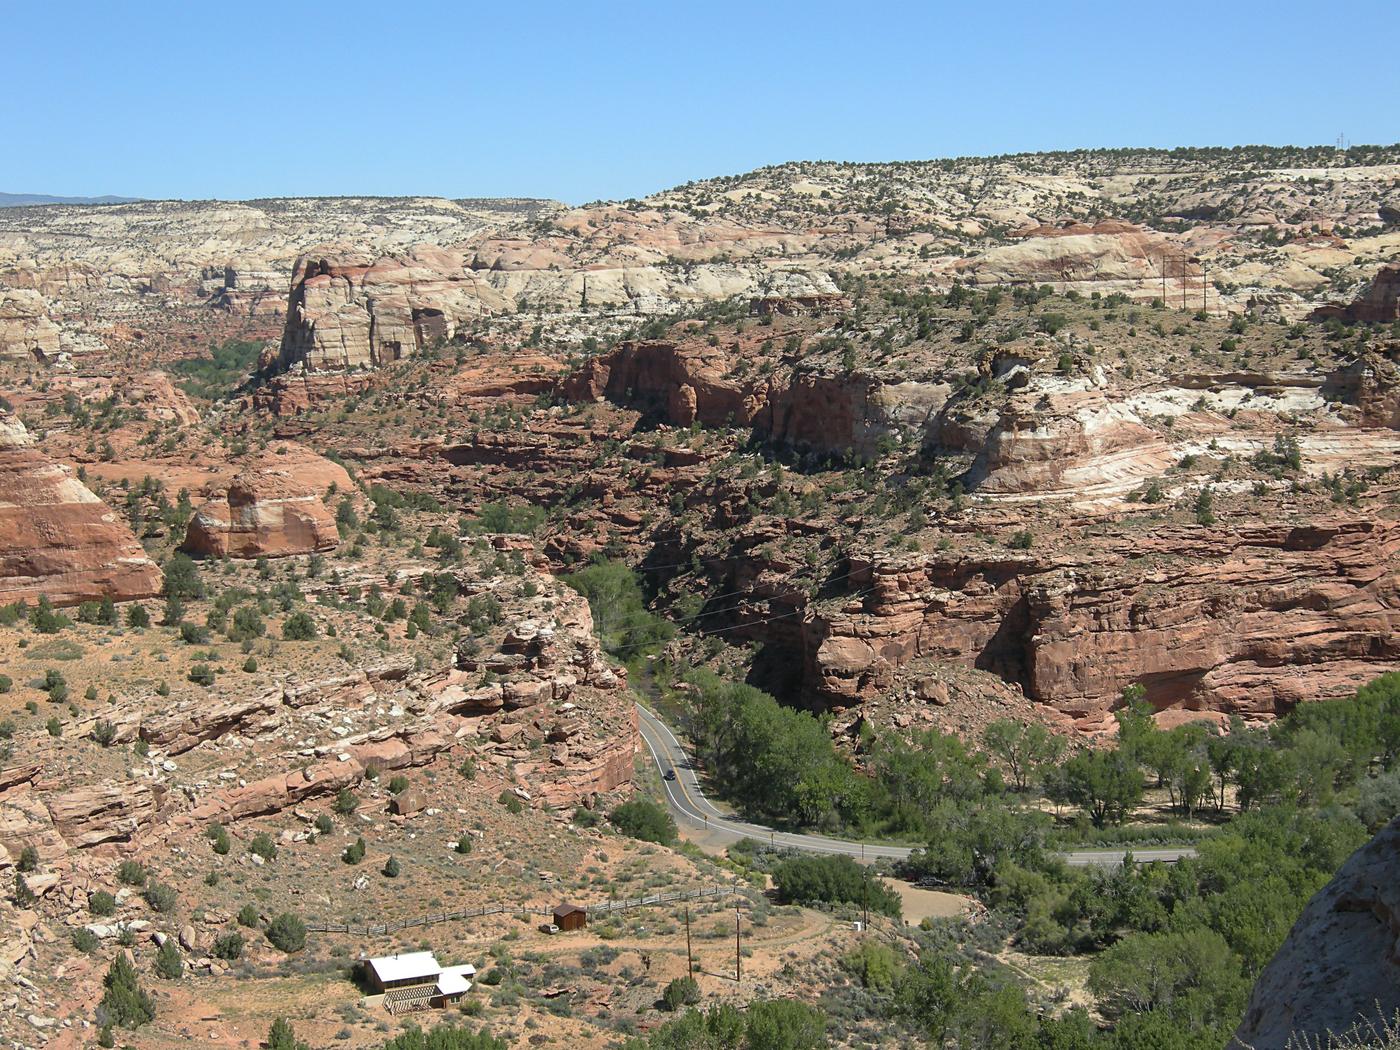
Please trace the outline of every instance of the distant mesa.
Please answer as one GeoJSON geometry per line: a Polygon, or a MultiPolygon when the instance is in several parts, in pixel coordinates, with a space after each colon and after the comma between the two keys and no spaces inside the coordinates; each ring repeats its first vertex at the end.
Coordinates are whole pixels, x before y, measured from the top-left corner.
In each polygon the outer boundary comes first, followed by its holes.
{"type": "Polygon", "coordinates": [[[99,205],[132,203],[141,202],[142,198],[107,195],[92,197],[74,197],[39,194],[16,194],[0,192],[0,207],[24,207],[48,205],[99,205]]]}

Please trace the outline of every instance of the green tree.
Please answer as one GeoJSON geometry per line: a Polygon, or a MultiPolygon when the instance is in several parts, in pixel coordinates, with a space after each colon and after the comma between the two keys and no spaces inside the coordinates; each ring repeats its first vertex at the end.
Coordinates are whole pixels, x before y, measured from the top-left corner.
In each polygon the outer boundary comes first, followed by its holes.
{"type": "Polygon", "coordinates": [[[100,1024],[112,1024],[124,1028],[136,1028],[151,1021],[155,1015],[155,1007],[148,993],[141,987],[134,967],[125,953],[119,953],[109,967],[104,977],[104,992],[99,1004],[98,1019],[100,1024]]]}
{"type": "Polygon", "coordinates": [[[1053,734],[1041,723],[1006,719],[991,722],[983,732],[983,746],[1004,763],[1017,791],[1024,792],[1027,788],[1032,771],[1038,767],[1057,760],[1064,749],[1063,739],[1053,734]]]}
{"type": "Polygon", "coordinates": [[[283,623],[283,636],[284,640],[303,641],[315,640],[320,635],[314,620],[305,611],[298,611],[291,614],[283,623]]]}
{"type": "Polygon", "coordinates": [[[931,1045],[938,1046],[942,1045],[949,1027],[961,1005],[962,997],[955,970],[948,960],[932,952],[924,952],[916,965],[907,968],[896,989],[893,1005],[893,1012],[922,1032],[931,1045]]]}
{"type": "Polygon", "coordinates": [[[267,939],[273,946],[286,953],[290,954],[301,950],[305,945],[307,931],[303,920],[298,916],[288,911],[274,917],[268,924],[264,932],[267,939]]]}
{"type": "Polygon", "coordinates": [[[850,903],[861,905],[867,902],[872,911],[898,918],[901,914],[900,897],[882,881],[871,877],[869,871],[850,857],[842,855],[799,855],[783,860],[774,867],[771,874],[780,899],[803,904],[827,904],[850,903]]]}
{"type": "Polygon", "coordinates": [[[622,833],[636,839],[663,844],[672,844],[677,838],[677,826],[667,811],[649,799],[639,797],[619,805],[612,810],[608,819],[622,833]]]}
{"type": "Polygon", "coordinates": [[[995,881],[995,874],[1008,864],[1037,867],[1042,863],[1044,834],[1049,821],[1045,815],[1033,810],[1020,810],[993,800],[968,802],[948,801],[938,803],[925,815],[924,828],[929,845],[914,852],[898,869],[908,877],[967,887],[988,885],[995,881]]]}
{"type": "Polygon", "coordinates": [[[211,948],[211,953],[217,958],[232,961],[241,958],[245,945],[245,941],[242,935],[236,931],[230,931],[217,936],[211,948]]]}
{"type": "Polygon", "coordinates": [[[163,593],[164,597],[181,601],[195,600],[205,597],[205,587],[196,564],[188,555],[178,552],[168,559],[163,567],[164,578],[163,593]]]}
{"type": "Polygon", "coordinates": [[[606,562],[594,565],[564,578],[564,582],[587,597],[598,637],[607,650],[625,659],[636,657],[648,649],[658,647],[675,635],[670,623],[648,611],[637,577],[628,566],[619,562],[606,562]]]}
{"type": "Polygon", "coordinates": [[[700,991],[698,983],[692,978],[687,976],[675,978],[666,985],[662,998],[667,1009],[672,1012],[677,1012],[685,1006],[693,1005],[700,1001],[700,991]]]}
{"type": "Polygon", "coordinates": [[[1070,802],[1079,807],[1089,816],[1095,827],[1103,827],[1107,822],[1119,823],[1142,798],[1144,787],[1142,774],[1134,761],[1121,751],[1084,750],[1073,756],[1065,765],[1067,797],[1070,802]]]}
{"type": "Polygon", "coordinates": [[[748,1011],[745,1030],[745,1050],[819,1050],[827,1045],[825,1017],[816,1008],[793,999],[769,999],[752,1002],[748,1011]]]}
{"type": "Polygon", "coordinates": [[[1218,933],[1207,929],[1132,934],[1094,959],[1090,966],[1089,985],[1103,1014],[1114,1019],[1128,1014],[1161,1011],[1183,1023],[1213,1025],[1239,1016],[1250,984],[1242,974],[1240,959],[1218,933]]]}
{"type": "Polygon", "coordinates": [[[268,1050],[309,1050],[308,1044],[297,1040],[293,1026],[286,1019],[278,1017],[273,1023],[269,1031],[266,1043],[268,1050]]]}
{"type": "Polygon", "coordinates": [[[183,974],[184,963],[177,944],[173,938],[167,937],[158,950],[156,956],[154,964],[154,970],[159,977],[169,980],[179,979],[183,974]]]}

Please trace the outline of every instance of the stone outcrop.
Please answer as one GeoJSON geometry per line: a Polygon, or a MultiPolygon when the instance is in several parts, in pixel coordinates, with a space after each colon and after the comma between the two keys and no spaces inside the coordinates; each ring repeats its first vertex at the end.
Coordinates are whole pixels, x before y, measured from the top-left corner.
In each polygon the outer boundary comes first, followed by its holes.
{"type": "Polygon", "coordinates": [[[1130,486],[1143,478],[1161,474],[1173,463],[1171,446],[1138,418],[1131,407],[1100,389],[1028,390],[1010,395],[996,422],[980,444],[966,480],[968,489],[987,493],[1010,494],[1073,491],[1082,498],[1096,489],[1130,486]]]}
{"type": "Polygon", "coordinates": [[[581,304],[640,313],[657,313],[677,303],[751,294],[760,302],[800,304],[793,309],[832,310],[844,301],[828,274],[779,269],[759,263],[707,263],[675,272],[650,265],[582,266],[548,239],[512,246],[485,242],[472,246],[417,246],[400,254],[330,253],[298,259],[293,272],[278,366],[284,371],[303,367],[312,372],[372,368],[417,355],[425,348],[452,337],[462,323],[490,314],[513,312],[523,299],[573,307],[581,304]]]}
{"type": "Polygon", "coordinates": [[[180,816],[178,827],[203,826],[212,820],[231,823],[240,820],[284,811],[309,799],[332,795],[359,782],[364,773],[364,767],[352,759],[341,761],[333,758],[311,764],[291,772],[274,774],[238,787],[218,792],[180,816]]]}
{"type": "Polygon", "coordinates": [[[41,294],[31,290],[0,287],[0,360],[7,357],[46,360],[53,358],[60,350],[60,328],[48,315],[48,305],[41,294]]]}
{"type": "Polygon", "coordinates": [[[1309,320],[1325,320],[1336,318],[1350,324],[1388,324],[1400,319],[1400,264],[1391,264],[1381,268],[1366,289],[1350,304],[1331,303],[1318,308],[1309,316],[1309,320]]]}
{"type": "Polygon", "coordinates": [[[1358,850],[1308,903],[1284,943],[1256,980],[1243,1020],[1231,1044],[1232,1050],[1279,1050],[1302,1045],[1323,1045],[1330,1034],[1341,1035],[1358,1026],[1369,1036],[1369,1025],[1391,1023],[1400,1007],[1400,819],[1381,830],[1370,843],[1358,850]]]}
{"type": "Polygon", "coordinates": [[[48,460],[32,443],[22,424],[12,416],[0,415],[0,605],[20,601],[35,603],[42,595],[58,606],[111,597],[115,602],[153,596],[161,591],[161,571],[147,555],[122,519],[62,466],[48,460]]]}
{"type": "Polygon", "coordinates": [[[559,384],[561,395],[577,402],[604,398],[675,426],[750,427],[766,439],[808,451],[871,453],[885,441],[896,441],[922,430],[946,403],[951,389],[946,383],[860,374],[838,374],[818,368],[788,367],[754,378],[738,378],[733,367],[745,349],[715,347],[699,342],[645,341],[624,343],[609,353],[593,358],[559,384]]]}
{"type": "Polygon", "coordinates": [[[1400,430],[1400,343],[1392,342],[1381,347],[1362,351],[1348,364],[1330,374],[1324,386],[1324,394],[1356,408],[1358,424],[1365,427],[1382,427],[1400,430]]]}
{"type": "Polygon", "coordinates": [[[86,848],[110,842],[128,841],[157,822],[165,799],[165,791],[157,784],[105,782],[81,787],[47,797],[46,802],[55,829],[71,848],[86,848]]]}
{"type": "Polygon", "coordinates": [[[841,609],[817,612],[805,621],[800,643],[806,668],[804,690],[815,706],[844,706],[882,693],[900,667],[921,656],[991,671],[1021,686],[1031,699],[1092,728],[1103,722],[1125,686],[1142,683],[1155,706],[1271,717],[1307,700],[1345,694],[1400,662],[1400,525],[1366,520],[1339,520],[1311,525],[1267,525],[1229,531],[1179,529],[1103,542],[1093,555],[931,555],[909,562],[858,563],[848,586],[871,593],[841,609]]]}
{"type": "Polygon", "coordinates": [[[424,347],[451,337],[462,315],[484,313],[480,298],[469,291],[476,282],[469,268],[464,272],[460,256],[426,247],[407,255],[374,259],[367,257],[301,258],[293,272],[279,362],[283,370],[299,364],[315,372],[377,367],[417,355],[424,347]]]}
{"type": "Polygon", "coordinates": [[[630,785],[639,736],[635,708],[622,677],[610,668],[596,646],[588,604],[581,596],[561,594],[550,622],[523,621],[512,628],[498,653],[486,657],[465,646],[458,652],[458,670],[441,681],[434,705],[474,721],[489,763],[512,767],[529,786],[535,799],[551,809],[569,807],[630,785]],[[478,674],[489,670],[500,679],[481,685],[478,674]]]}
{"type": "Polygon", "coordinates": [[[190,520],[182,549],[201,556],[244,558],[273,557],[332,550],[339,542],[333,507],[325,501],[328,490],[353,493],[353,485],[345,469],[298,446],[278,445],[259,467],[243,471],[230,481],[226,491],[200,506],[190,520]]]}

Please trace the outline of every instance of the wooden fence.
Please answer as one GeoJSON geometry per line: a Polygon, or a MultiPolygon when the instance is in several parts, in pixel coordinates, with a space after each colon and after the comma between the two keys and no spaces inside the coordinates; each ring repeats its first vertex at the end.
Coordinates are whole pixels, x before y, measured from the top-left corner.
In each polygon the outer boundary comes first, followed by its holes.
{"type": "MultiPolygon", "coordinates": [[[[512,907],[493,905],[456,911],[429,914],[382,924],[354,924],[307,921],[307,932],[342,934],[366,937],[390,935],[409,929],[497,915],[533,915],[553,919],[553,909],[526,906],[512,907]]],[[[712,886],[697,889],[674,891],[635,898],[611,900],[585,906],[590,919],[600,916],[636,908],[697,899],[717,899],[743,893],[734,886],[712,886]]]]}

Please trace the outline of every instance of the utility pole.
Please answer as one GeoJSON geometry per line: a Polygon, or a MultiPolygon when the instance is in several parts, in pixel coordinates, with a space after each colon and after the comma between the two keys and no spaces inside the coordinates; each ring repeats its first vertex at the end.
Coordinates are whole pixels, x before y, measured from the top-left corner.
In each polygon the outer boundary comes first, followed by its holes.
{"type": "Polygon", "coordinates": [[[742,977],[742,973],[740,929],[740,910],[738,905],[736,904],[735,912],[736,916],[736,984],[741,983],[742,977]]]}
{"type": "Polygon", "coordinates": [[[688,903],[685,908],[685,919],[688,975],[693,978],[694,970],[691,940],[691,930],[688,903]]]}
{"type": "Polygon", "coordinates": [[[863,891],[863,932],[868,932],[869,928],[868,902],[869,880],[869,870],[867,867],[864,872],[863,891]]]}
{"type": "Polygon", "coordinates": [[[1167,258],[1165,254],[1160,257],[1161,275],[1161,282],[1162,290],[1161,301],[1164,309],[1168,308],[1167,291],[1167,258]]]}

